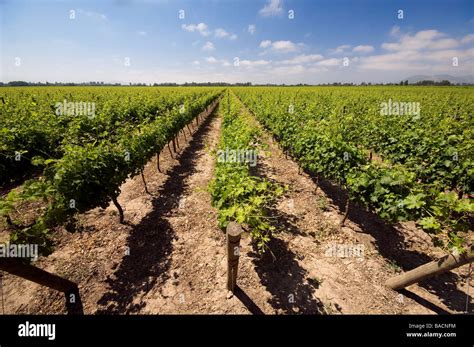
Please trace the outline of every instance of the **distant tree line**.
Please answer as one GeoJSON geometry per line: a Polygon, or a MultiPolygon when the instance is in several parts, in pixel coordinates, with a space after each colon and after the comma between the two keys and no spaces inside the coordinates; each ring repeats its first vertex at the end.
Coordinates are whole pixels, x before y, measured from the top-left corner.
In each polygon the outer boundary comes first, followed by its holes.
{"type": "Polygon", "coordinates": [[[180,84],[171,82],[147,84],[148,83],[133,83],[131,82],[127,84],[116,83],[94,82],[96,81],[78,83],[72,82],[38,82],[16,81],[11,81],[7,83],[0,82],[0,87],[3,86],[251,86],[252,82],[238,83],[214,82],[204,82],[200,83],[194,82],[187,82],[180,84]]]}
{"type": "Polygon", "coordinates": [[[94,81],[88,82],[79,83],[69,82],[36,82],[16,81],[11,81],[7,83],[0,82],[0,86],[118,86],[122,85],[120,83],[116,83],[112,84],[113,83],[95,82],[94,81]]]}
{"type": "Polygon", "coordinates": [[[304,83],[294,84],[274,84],[270,83],[264,84],[253,84],[250,82],[237,83],[217,82],[193,82],[177,83],[171,82],[147,84],[145,83],[132,83],[126,84],[116,83],[94,82],[96,81],[78,83],[70,82],[37,82],[15,81],[11,81],[7,83],[0,82],[0,87],[5,86],[140,86],[144,87],[149,86],[293,86],[297,87],[304,86],[387,86],[404,85],[439,86],[462,85],[474,85],[471,83],[452,83],[448,80],[437,81],[427,80],[420,81],[410,84],[407,79],[398,83],[382,83],[362,82],[358,84],[350,82],[339,82],[315,84],[308,84],[304,83]]]}
{"type": "Polygon", "coordinates": [[[424,80],[416,83],[416,85],[433,85],[448,86],[453,84],[448,80],[437,81],[429,80],[424,80]]]}
{"type": "Polygon", "coordinates": [[[164,83],[154,83],[153,86],[251,86],[252,84],[251,82],[239,83],[216,82],[187,82],[180,84],[172,82],[166,82],[164,83]]]}

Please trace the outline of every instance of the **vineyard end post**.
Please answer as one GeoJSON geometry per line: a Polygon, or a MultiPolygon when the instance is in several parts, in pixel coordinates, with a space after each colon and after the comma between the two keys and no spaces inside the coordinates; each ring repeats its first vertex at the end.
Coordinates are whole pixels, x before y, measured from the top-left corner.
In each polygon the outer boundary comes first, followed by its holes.
{"type": "Polygon", "coordinates": [[[386,281],[386,286],[394,290],[400,290],[408,286],[421,281],[446,272],[472,262],[474,261],[474,247],[470,246],[466,252],[462,254],[450,254],[443,257],[420,266],[407,272],[394,277],[386,281]]]}
{"type": "Polygon", "coordinates": [[[236,285],[236,284],[240,251],[240,243],[242,231],[242,227],[238,224],[234,222],[230,222],[227,227],[226,231],[227,235],[227,258],[228,262],[227,271],[227,289],[233,293],[236,285]]]}
{"type": "Polygon", "coordinates": [[[83,308],[78,286],[77,284],[69,280],[48,272],[33,265],[24,263],[17,259],[11,258],[0,258],[0,270],[7,272],[11,274],[33,282],[64,293],[66,300],[66,306],[68,314],[83,314],[83,308]]]}

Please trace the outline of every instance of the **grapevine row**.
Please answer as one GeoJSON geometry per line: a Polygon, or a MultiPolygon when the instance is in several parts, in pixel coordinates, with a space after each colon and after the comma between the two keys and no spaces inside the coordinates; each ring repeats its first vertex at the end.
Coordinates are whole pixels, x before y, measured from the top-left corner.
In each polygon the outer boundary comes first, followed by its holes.
{"type": "Polygon", "coordinates": [[[68,145],[85,145],[107,139],[118,139],[137,126],[150,122],[174,108],[178,108],[205,94],[209,90],[181,90],[177,93],[171,89],[145,89],[141,88],[123,89],[101,88],[89,89],[81,87],[73,88],[31,88],[26,92],[20,88],[3,89],[5,92],[0,103],[0,183],[0,187],[11,180],[22,181],[18,178],[28,178],[32,172],[41,172],[44,167],[44,160],[62,158],[68,145]],[[73,106],[81,102],[80,109],[70,109],[69,105],[73,106]]]}
{"type": "Polygon", "coordinates": [[[127,178],[132,177],[140,172],[153,155],[157,154],[177,135],[179,131],[210,106],[214,106],[220,94],[219,90],[212,90],[193,100],[183,108],[174,108],[148,122],[142,123],[127,134],[109,139],[80,145],[72,144],[64,146],[64,155],[58,159],[51,159],[44,162],[45,167],[43,177],[26,181],[22,188],[13,190],[0,200],[0,215],[5,217],[12,230],[11,241],[15,243],[35,243],[40,245],[41,253],[46,254],[51,251],[51,245],[47,235],[50,228],[66,222],[76,214],[97,207],[106,208],[111,200],[117,205],[123,221],[123,214],[117,200],[121,186],[127,178]],[[33,222],[28,225],[21,225],[9,217],[20,202],[44,199],[44,206],[33,222]]]}
{"type": "Polygon", "coordinates": [[[276,101],[274,91],[270,92],[254,89],[237,88],[236,93],[255,114],[258,119],[295,158],[304,169],[344,186],[352,199],[361,203],[385,219],[392,221],[414,220],[426,231],[434,235],[433,239],[436,244],[463,250],[463,241],[458,233],[469,230],[474,204],[470,198],[459,198],[457,193],[439,185],[421,181],[415,173],[400,164],[371,161],[364,150],[343,136],[345,122],[336,126],[320,115],[302,115],[297,112],[288,112],[288,108],[281,105],[288,105],[294,102],[294,93],[281,91],[276,101]]]}
{"type": "Polygon", "coordinates": [[[271,201],[277,196],[283,194],[283,187],[262,178],[257,177],[251,174],[248,161],[225,160],[220,153],[232,151],[241,151],[241,153],[248,153],[252,151],[257,155],[257,146],[261,131],[256,122],[233,93],[228,90],[227,95],[219,105],[218,113],[222,115],[223,121],[221,140],[218,146],[218,156],[216,165],[215,178],[210,185],[212,203],[218,210],[219,225],[222,229],[226,228],[229,222],[234,221],[249,228],[251,236],[260,252],[264,252],[270,239],[271,231],[275,228],[269,223],[266,213],[266,209],[271,201]]]}

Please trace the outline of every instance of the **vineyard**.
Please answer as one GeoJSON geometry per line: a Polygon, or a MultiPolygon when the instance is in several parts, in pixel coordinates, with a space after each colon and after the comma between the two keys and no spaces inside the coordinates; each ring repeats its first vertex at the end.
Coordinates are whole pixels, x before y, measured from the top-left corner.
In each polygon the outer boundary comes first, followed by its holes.
{"type": "Polygon", "coordinates": [[[123,93],[107,90],[92,94],[91,90],[74,90],[56,91],[56,95],[50,95],[50,91],[39,89],[26,94],[19,90],[3,97],[2,118],[1,177],[6,180],[13,177],[24,177],[35,168],[43,174],[39,178],[26,180],[20,191],[12,190],[1,203],[0,211],[13,231],[11,238],[13,242],[27,243],[40,242],[42,252],[49,252],[49,246],[45,237],[49,227],[65,222],[70,215],[97,207],[106,207],[111,199],[119,210],[121,223],[124,219],[122,210],[116,199],[120,192],[120,186],[128,177],[138,174],[151,156],[155,155],[218,96],[218,92],[214,90],[195,91],[189,90],[178,93],[168,90],[143,94],[138,90],[127,90],[123,93]],[[34,221],[26,226],[12,221],[11,214],[19,204],[41,199],[46,203],[34,221]],[[77,114],[72,106],[70,112],[59,112],[53,100],[65,100],[69,97],[78,100],[92,100],[97,103],[97,114],[77,114]]]}
{"type": "Polygon", "coordinates": [[[303,91],[289,89],[278,92],[267,90],[253,90],[250,94],[243,89],[237,92],[258,118],[272,133],[286,151],[296,158],[301,167],[319,176],[333,181],[347,188],[351,199],[363,204],[383,218],[393,222],[411,220],[415,221],[426,231],[434,234],[433,241],[438,245],[462,248],[462,239],[458,236],[457,231],[467,231],[469,227],[469,214],[473,212],[474,205],[469,197],[474,193],[474,140],[472,111],[474,107],[474,99],[469,89],[438,92],[434,95],[429,95],[429,89],[420,101],[424,108],[422,113],[381,116],[381,106],[385,100],[415,100],[417,90],[400,91],[348,90],[303,91]],[[379,160],[373,160],[374,154],[379,160]]]}
{"type": "MultiPolygon", "coordinates": [[[[469,255],[472,247],[474,178],[474,99],[471,87],[389,87],[5,87],[0,90],[0,241],[23,245],[39,245],[38,267],[55,270],[78,283],[88,313],[254,313],[246,305],[221,295],[225,233],[230,221],[243,227],[239,284],[265,313],[432,313],[412,297],[395,305],[398,293],[382,286],[387,279],[445,255],[469,255]],[[328,256],[328,249],[337,245],[365,251],[364,261],[347,260],[353,256],[328,256]],[[361,287],[360,292],[350,292],[347,286],[361,287]],[[367,309],[355,302],[371,301],[367,309]],[[190,299],[180,307],[180,295],[190,299]],[[298,299],[287,301],[290,294],[298,299]]],[[[441,280],[417,285],[416,296],[426,296],[448,312],[462,312],[470,277],[465,268],[458,268],[441,280]]],[[[16,295],[14,289],[22,280],[13,277],[5,279],[11,313],[62,313],[61,298],[51,290],[27,286],[16,295]],[[39,303],[17,304],[16,296],[39,297],[39,303]]]]}

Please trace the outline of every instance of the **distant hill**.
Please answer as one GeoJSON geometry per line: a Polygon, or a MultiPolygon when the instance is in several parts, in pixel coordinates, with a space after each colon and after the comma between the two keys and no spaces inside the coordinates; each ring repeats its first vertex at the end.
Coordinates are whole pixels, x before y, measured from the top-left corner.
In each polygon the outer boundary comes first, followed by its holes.
{"type": "Polygon", "coordinates": [[[474,84],[474,75],[470,75],[461,77],[458,77],[446,74],[441,74],[439,75],[416,75],[403,79],[404,80],[408,80],[409,85],[410,84],[414,84],[420,81],[427,80],[431,80],[437,82],[439,82],[443,80],[447,80],[454,84],[461,83],[465,83],[474,84]]]}

